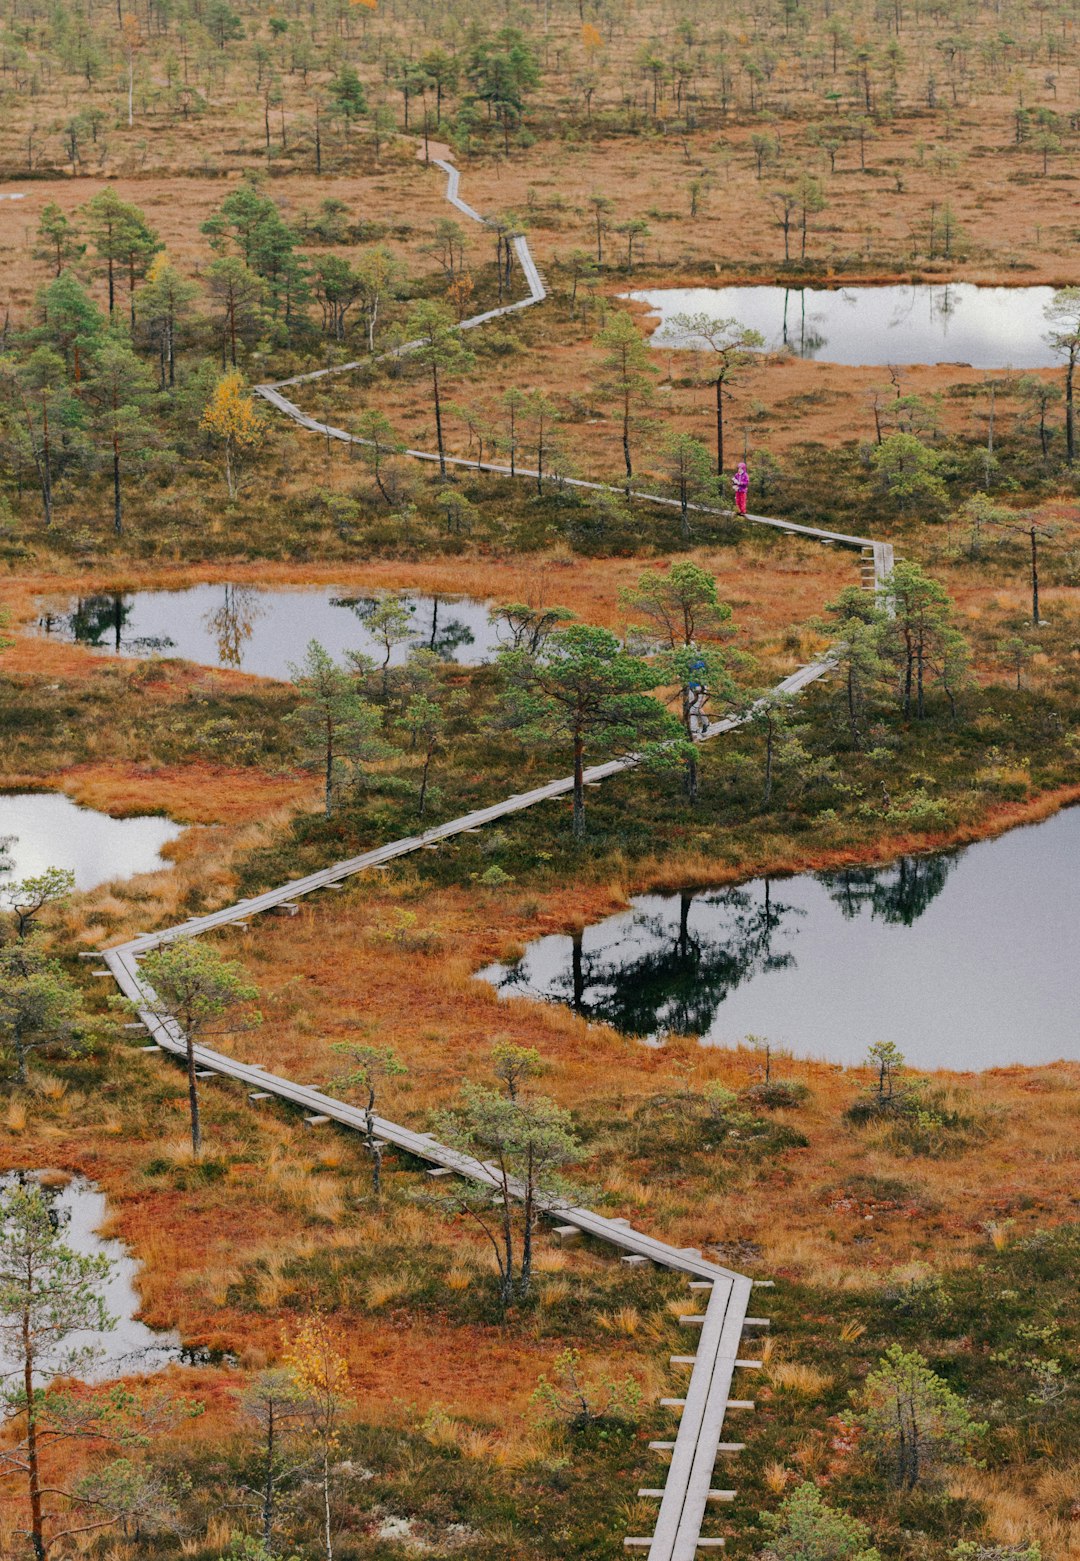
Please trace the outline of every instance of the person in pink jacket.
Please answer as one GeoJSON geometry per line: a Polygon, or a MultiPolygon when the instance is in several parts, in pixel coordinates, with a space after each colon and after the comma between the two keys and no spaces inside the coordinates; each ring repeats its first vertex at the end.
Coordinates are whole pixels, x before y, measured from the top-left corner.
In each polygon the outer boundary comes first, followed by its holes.
{"type": "Polygon", "coordinates": [[[740,461],[732,479],[737,510],[742,515],[746,515],[747,503],[747,497],[750,481],[748,470],[745,461],[740,461]]]}

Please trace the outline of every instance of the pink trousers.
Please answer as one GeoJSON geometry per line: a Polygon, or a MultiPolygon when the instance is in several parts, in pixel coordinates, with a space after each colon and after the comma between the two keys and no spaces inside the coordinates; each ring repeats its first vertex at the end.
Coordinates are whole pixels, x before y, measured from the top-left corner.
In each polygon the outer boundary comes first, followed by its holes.
{"type": "Polygon", "coordinates": [[[735,501],[738,512],[742,515],[746,515],[747,503],[747,489],[737,489],[735,492],[735,501]]]}

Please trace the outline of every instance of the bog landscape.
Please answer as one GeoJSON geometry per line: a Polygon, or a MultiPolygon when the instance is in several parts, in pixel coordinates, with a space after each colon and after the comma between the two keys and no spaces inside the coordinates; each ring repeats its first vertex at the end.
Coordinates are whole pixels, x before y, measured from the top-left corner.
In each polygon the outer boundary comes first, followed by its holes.
{"type": "Polygon", "coordinates": [[[1080,356],[1080,21],[1073,6],[1023,0],[476,0],[5,0],[0,29],[0,1561],[602,1561],[632,1553],[660,1561],[1068,1561],[1080,1554],[1080,1004],[1080,525],[1075,373],[1080,356]]]}

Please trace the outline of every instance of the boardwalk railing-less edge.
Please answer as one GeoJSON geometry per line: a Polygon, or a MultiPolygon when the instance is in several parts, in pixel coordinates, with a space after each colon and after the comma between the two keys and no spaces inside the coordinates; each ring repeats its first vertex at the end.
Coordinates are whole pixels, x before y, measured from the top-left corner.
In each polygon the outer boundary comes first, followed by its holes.
{"type": "MultiPolygon", "coordinates": [[[[731,1397],[734,1374],[760,1368],[760,1361],[739,1354],[745,1331],[767,1327],[767,1320],[746,1315],[755,1281],[704,1258],[698,1250],[677,1248],[628,1224],[561,1201],[546,1211],[564,1228],[610,1243],[628,1264],[651,1263],[686,1273],[706,1304],[701,1314],[680,1318],[682,1325],[697,1332],[696,1349],[672,1362],[693,1365],[685,1396],[660,1402],[682,1412],[674,1441],[655,1441],[651,1448],[672,1453],[664,1486],[637,1493],[660,1501],[653,1535],[625,1537],[626,1549],[647,1551],[649,1561],[692,1561],[699,1551],[723,1546],[723,1538],[701,1536],[709,1503],[731,1500],[735,1492],[712,1486],[717,1454],[740,1452],[743,1443],[721,1441],[729,1410],[752,1410],[753,1402],[731,1397]]],[[[407,838],[393,842],[228,907],[85,957],[103,958],[124,994],[136,1004],[153,1005],[154,995],[139,971],[139,956],[178,939],[192,937],[283,905],[450,837],[572,791],[572,777],[564,777],[407,838]]],[[[275,1097],[300,1107],[312,1121],[328,1121],[366,1132],[366,1117],[360,1110],[314,1089],[199,1045],[194,1052],[200,1070],[245,1084],[252,1099],[275,1097]]],[[[501,1185],[493,1169],[425,1134],[376,1117],[378,1137],[433,1167],[495,1188],[501,1185]]],[[[767,516],[747,515],[747,521],[861,552],[864,583],[880,593],[893,565],[893,548],[886,543],[810,527],[767,516]]],[[[260,396],[303,428],[338,441],[363,444],[359,437],[308,416],[281,392],[362,366],[358,361],[255,387],[260,396]]],[[[523,234],[512,242],[529,291],[525,298],[460,322],[462,330],[541,302],[547,294],[523,234]]],[[[148,1048],[183,1057],[187,1043],[176,1021],[162,1018],[147,1006],[139,1012],[153,1040],[148,1048]]],[[[827,654],[783,680],[776,691],[796,693],[831,670],[827,654]]],[[[446,199],[472,221],[486,220],[459,197],[460,172],[447,161],[435,157],[433,163],[447,174],[446,199]]],[[[537,471],[447,457],[445,464],[535,480],[537,471]]],[[[632,755],[589,768],[584,778],[592,784],[636,765],[632,755]]],[[[709,740],[737,727],[745,717],[730,717],[711,724],[701,740],[709,740]]],[[[669,508],[678,501],[658,495],[634,491],[630,497],[669,508]]],[[[566,484],[595,491],[606,484],[563,478],[566,484]]],[[[410,450],[405,453],[420,461],[438,461],[434,452],[410,450]]],[[[694,505],[696,512],[731,515],[731,511],[694,505]]],[[[404,355],[418,344],[406,343],[395,352],[404,355]]]]}

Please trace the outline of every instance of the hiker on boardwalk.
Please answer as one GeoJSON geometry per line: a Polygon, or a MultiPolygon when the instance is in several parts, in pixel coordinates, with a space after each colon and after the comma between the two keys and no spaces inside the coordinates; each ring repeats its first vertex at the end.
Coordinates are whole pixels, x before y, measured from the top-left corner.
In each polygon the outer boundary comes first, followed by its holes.
{"type": "Polygon", "coordinates": [[[750,480],[746,462],[743,460],[739,462],[732,480],[735,496],[735,502],[739,514],[745,516],[747,507],[747,496],[750,480]]]}
{"type": "Polygon", "coordinates": [[[687,713],[691,737],[696,730],[698,736],[704,736],[708,729],[709,721],[705,709],[708,692],[706,685],[700,679],[698,673],[705,667],[703,663],[694,663],[692,680],[688,685],[688,697],[687,713]]]}

